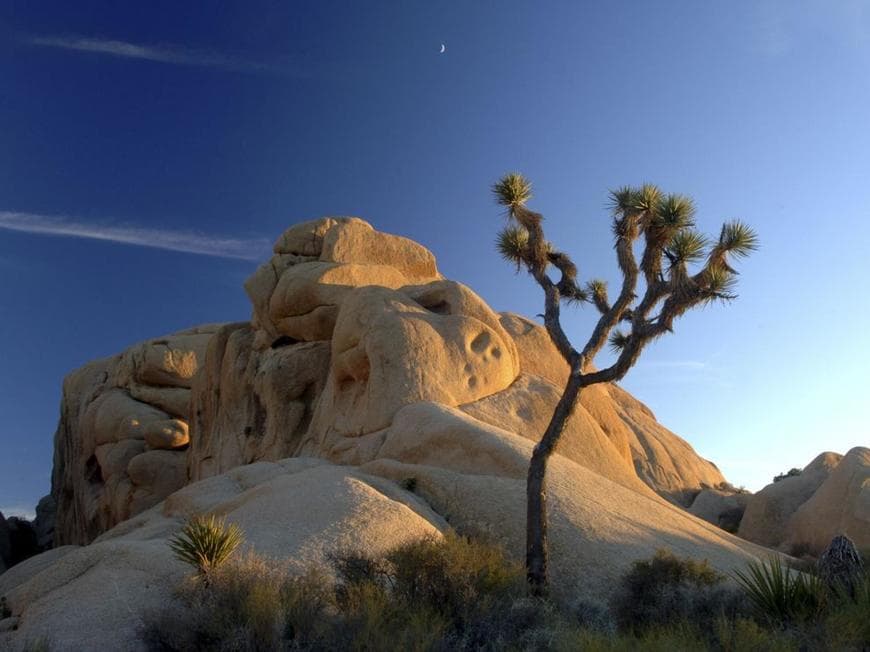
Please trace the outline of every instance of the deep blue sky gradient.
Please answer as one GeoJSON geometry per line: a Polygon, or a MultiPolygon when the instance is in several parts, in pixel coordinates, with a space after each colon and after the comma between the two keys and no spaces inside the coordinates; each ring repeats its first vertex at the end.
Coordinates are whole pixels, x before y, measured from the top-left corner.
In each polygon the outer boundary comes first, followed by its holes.
{"type": "MultiPolygon", "coordinates": [[[[6,2],[0,17],[0,210],[75,219],[99,226],[121,225],[270,241],[293,222],[329,214],[361,215],[379,229],[412,237],[434,250],[444,275],[468,284],[498,310],[541,313],[541,293],[497,258],[491,243],[502,220],[487,188],[504,171],[519,169],[536,183],[532,207],[545,213],[549,238],[573,254],[583,274],[617,280],[605,207],[608,188],[647,181],[695,196],[701,228],[714,233],[724,219],[740,217],[758,228],[764,248],[741,266],[740,300],[727,307],[711,307],[681,319],[675,335],[655,344],[623,383],[664,422],[718,464],[731,481],[758,490],[777,472],[807,463],[817,452],[867,444],[867,278],[870,262],[870,7],[860,1],[765,0],[733,3],[663,2],[281,2],[195,3],[6,2]],[[121,41],[214,63],[210,65],[162,62],[38,45],[46,37],[121,41]]],[[[29,508],[47,491],[62,376],[88,360],[117,352],[134,342],[203,322],[247,319],[251,311],[241,285],[257,262],[0,230],[0,509],[29,508]]],[[[568,310],[567,329],[579,341],[590,329],[592,309],[568,310]]]]}

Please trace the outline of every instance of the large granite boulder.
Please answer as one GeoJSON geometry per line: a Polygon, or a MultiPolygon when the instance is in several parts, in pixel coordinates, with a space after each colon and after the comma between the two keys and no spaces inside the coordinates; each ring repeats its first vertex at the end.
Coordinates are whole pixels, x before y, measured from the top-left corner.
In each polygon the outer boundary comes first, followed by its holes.
{"type": "Polygon", "coordinates": [[[447,524],[419,498],[400,489],[395,483],[349,468],[337,467],[320,460],[297,458],[275,463],[261,462],[185,487],[160,504],[111,529],[86,546],[63,546],[31,559],[0,576],[0,594],[17,626],[17,631],[0,632],[0,650],[21,650],[30,641],[45,640],[53,651],[106,650],[147,650],[140,637],[144,615],[172,603],[174,589],[192,570],[174,558],[167,541],[191,515],[208,512],[223,515],[243,529],[250,549],[267,558],[292,561],[294,568],[326,564],[329,554],[352,548],[375,555],[404,542],[425,536],[438,536],[447,524]]]}
{"type": "Polygon", "coordinates": [[[51,497],[56,512],[53,525],[49,523],[51,506],[46,503],[41,524],[44,540],[52,528],[54,541],[57,545],[86,543],[114,525],[157,503],[186,483],[190,390],[193,379],[204,358],[207,344],[219,326],[205,325],[138,344],[117,355],[88,363],[64,379],[60,418],[55,438],[54,465],[51,497]]]}

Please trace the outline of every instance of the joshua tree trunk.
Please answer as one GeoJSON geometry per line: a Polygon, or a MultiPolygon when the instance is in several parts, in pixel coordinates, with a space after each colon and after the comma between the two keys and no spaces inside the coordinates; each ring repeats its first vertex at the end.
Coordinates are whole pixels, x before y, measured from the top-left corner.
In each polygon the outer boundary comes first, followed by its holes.
{"type": "Polygon", "coordinates": [[[577,403],[582,385],[580,376],[572,371],[563,394],[555,409],[545,434],[534,449],[531,459],[527,479],[526,560],[527,578],[531,595],[537,597],[546,597],[549,587],[548,564],[548,530],[547,497],[545,482],[547,464],[577,403]]]}

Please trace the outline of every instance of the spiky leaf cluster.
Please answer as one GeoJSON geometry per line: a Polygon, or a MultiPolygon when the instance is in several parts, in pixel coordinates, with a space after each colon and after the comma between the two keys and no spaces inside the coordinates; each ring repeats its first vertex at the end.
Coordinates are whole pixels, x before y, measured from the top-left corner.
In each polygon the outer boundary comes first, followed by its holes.
{"type": "Polygon", "coordinates": [[[757,250],[759,245],[757,235],[754,230],[743,222],[735,220],[724,224],[721,231],[718,246],[725,252],[740,258],[748,256],[751,252],[757,250]]]}
{"type": "Polygon", "coordinates": [[[178,559],[194,567],[199,575],[207,578],[211,572],[226,561],[245,540],[240,528],[234,524],[227,524],[224,519],[211,515],[194,517],[186,523],[179,533],[170,539],[169,545],[178,559]]]}
{"type": "Polygon", "coordinates": [[[525,205],[532,196],[531,183],[522,175],[518,173],[508,173],[492,186],[492,190],[498,203],[506,207],[509,213],[513,213],[517,208],[525,205]]]}
{"type": "Polygon", "coordinates": [[[552,286],[558,290],[559,300],[569,302],[584,302],[589,300],[590,296],[585,289],[577,284],[577,267],[568,255],[555,249],[543,236],[541,225],[542,215],[526,209],[525,204],[532,195],[530,182],[519,173],[508,173],[492,186],[492,190],[498,203],[506,207],[511,224],[500,231],[496,240],[496,248],[503,258],[516,266],[517,271],[524,266],[532,275],[539,279],[549,266],[558,269],[561,274],[560,280],[552,286]]]}
{"type": "MultiPolygon", "coordinates": [[[[694,229],[696,209],[692,198],[678,194],[666,194],[650,183],[639,187],[624,186],[610,193],[610,202],[613,213],[613,232],[618,242],[643,237],[644,246],[640,266],[648,285],[653,287],[667,282],[668,288],[658,290],[688,300],[707,301],[717,299],[729,300],[735,297],[736,273],[728,263],[728,256],[745,257],[758,247],[758,238],[754,231],[744,223],[735,221],[724,224],[717,240],[712,241],[694,229]],[[702,264],[702,269],[693,276],[688,266],[702,264]]],[[[622,261],[619,266],[625,271],[622,261]]]]}
{"type": "Polygon", "coordinates": [[[679,230],[694,227],[695,207],[693,201],[687,196],[676,194],[668,194],[658,200],[650,214],[648,232],[656,234],[660,233],[664,235],[673,237],[679,230]]]}
{"type": "Polygon", "coordinates": [[[524,227],[511,225],[502,229],[497,236],[496,247],[503,259],[515,265],[518,271],[525,258],[528,245],[528,232],[524,227]]]}
{"type": "Polygon", "coordinates": [[[625,333],[618,329],[615,329],[610,336],[609,343],[611,350],[615,353],[619,353],[628,345],[629,341],[630,335],[625,333]]]}
{"type": "Polygon", "coordinates": [[[586,365],[607,344],[620,355],[617,363],[597,376],[604,380],[620,378],[634,362],[647,342],[673,330],[674,321],[690,309],[716,300],[727,301],[735,298],[737,273],[729,264],[729,257],[744,257],[758,248],[758,237],[750,227],[739,221],[725,222],[717,239],[710,239],[695,229],[696,208],[690,197],[674,193],[665,193],[652,184],[620,187],[610,193],[617,262],[624,279],[617,297],[609,298],[605,282],[598,280],[581,283],[576,266],[568,255],[555,249],[545,240],[542,226],[543,216],[528,209],[525,205],[531,195],[531,184],[521,175],[511,172],[492,186],[498,202],[507,207],[511,224],[499,234],[497,245],[500,254],[519,269],[525,266],[545,292],[547,307],[544,315],[551,338],[568,361],[575,359],[586,365]],[[602,315],[584,349],[578,351],[572,347],[558,321],[558,302],[592,302],[602,315]],[[643,296],[636,295],[639,278],[646,282],[643,296]],[[550,267],[562,273],[558,281],[548,276],[550,267]],[[631,326],[625,333],[615,326],[626,323],[631,326]],[[640,261],[635,257],[640,244],[640,261]]]}

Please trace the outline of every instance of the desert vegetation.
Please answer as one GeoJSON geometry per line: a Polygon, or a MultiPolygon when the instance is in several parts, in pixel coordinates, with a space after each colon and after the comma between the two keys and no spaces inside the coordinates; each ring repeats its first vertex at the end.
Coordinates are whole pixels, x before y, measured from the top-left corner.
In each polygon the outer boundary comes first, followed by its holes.
{"type": "Polygon", "coordinates": [[[792,477],[796,477],[802,474],[802,469],[794,467],[786,472],[777,475],[773,477],[773,483],[776,483],[787,478],[792,477]]]}
{"type": "Polygon", "coordinates": [[[730,264],[732,259],[746,257],[759,246],[755,231],[739,220],[724,223],[717,238],[709,238],[695,229],[695,205],[689,196],[664,192],[650,183],[639,187],[624,186],[610,193],[614,246],[622,281],[617,297],[611,299],[606,282],[597,278],[584,283],[578,279],[578,267],[570,256],[545,238],[542,215],[525,207],[532,196],[532,184],[519,173],[507,174],[491,187],[497,203],[504,206],[509,223],[498,235],[496,246],[503,257],[520,271],[523,267],[542,289],[545,299],[544,324],[551,341],[567,362],[570,372],[558,404],[530,459],[527,481],[526,572],[531,595],[543,597],[549,590],[547,500],[545,480],[547,466],[584,387],[623,379],[649,343],[673,331],[675,321],[689,310],[717,301],[735,300],[737,273],[730,264]],[[591,303],[601,314],[586,343],[578,351],[560,324],[561,304],[591,303]],[[595,358],[608,343],[617,356],[614,362],[601,370],[594,367],[595,358]],[[557,282],[550,275],[550,267],[560,274],[557,282]]]}
{"type": "Polygon", "coordinates": [[[228,524],[222,519],[210,515],[195,517],[188,521],[177,535],[170,540],[169,544],[178,559],[195,567],[198,576],[205,584],[209,583],[215,570],[225,562],[245,540],[239,527],[234,524],[228,524]]]}
{"type": "Polygon", "coordinates": [[[409,542],[377,557],[350,550],[334,555],[327,567],[312,567],[302,572],[250,553],[230,556],[210,569],[210,583],[202,582],[198,573],[176,589],[175,602],[147,616],[142,633],[151,650],[608,650],[863,650],[870,644],[870,576],[862,576],[851,593],[827,584],[814,575],[798,573],[773,560],[750,566],[733,581],[702,562],[680,558],[661,550],[651,559],[638,561],[628,570],[609,604],[563,601],[527,596],[523,565],[509,559],[499,546],[450,533],[442,539],[427,538],[409,542]]]}

